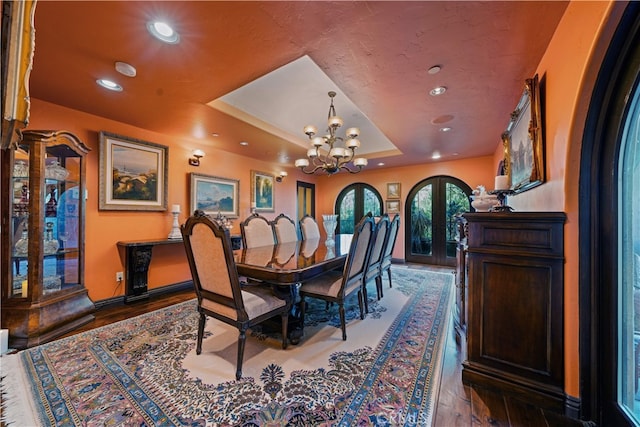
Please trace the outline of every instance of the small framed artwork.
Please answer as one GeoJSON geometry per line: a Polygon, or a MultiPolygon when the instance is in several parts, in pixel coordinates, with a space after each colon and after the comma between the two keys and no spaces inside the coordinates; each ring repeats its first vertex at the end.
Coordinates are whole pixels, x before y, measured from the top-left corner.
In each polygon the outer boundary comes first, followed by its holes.
{"type": "Polygon", "coordinates": [[[397,183],[387,183],[387,199],[400,199],[401,197],[401,184],[396,182],[397,183]]]}
{"type": "Polygon", "coordinates": [[[134,139],[106,132],[99,132],[99,139],[99,194],[99,210],[167,211],[168,174],[168,147],[160,144],[134,139]]]}
{"type": "Polygon", "coordinates": [[[275,176],[272,174],[251,170],[251,207],[255,209],[256,212],[274,212],[275,208],[274,202],[275,202],[274,188],[275,176]]]}
{"type": "Polygon", "coordinates": [[[533,79],[527,79],[524,91],[516,109],[512,112],[510,121],[506,130],[502,135],[502,139],[505,151],[505,161],[504,168],[506,173],[509,177],[510,189],[518,193],[523,192],[542,184],[545,180],[544,147],[539,83],[537,74],[533,79]]]}
{"type": "Polygon", "coordinates": [[[197,210],[201,210],[208,214],[213,215],[220,214],[228,218],[237,218],[239,215],[239,180],[218,177],[194,173],[190,173],[190,216],[197,210]]]}
{"type": "Polygon", "coordinates": [[[400,211],[400,200],[386,200],[386,213],[389,214],[398,214],[400,211]]]}

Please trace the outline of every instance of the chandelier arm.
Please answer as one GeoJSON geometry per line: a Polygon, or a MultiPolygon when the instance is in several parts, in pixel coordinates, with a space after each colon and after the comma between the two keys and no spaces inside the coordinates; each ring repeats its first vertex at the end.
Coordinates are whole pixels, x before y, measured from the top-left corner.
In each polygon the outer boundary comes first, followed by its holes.
{"type": "Polygon", "coordinates": [[[320,169],[324,170],[326,169],[322,166],[324,165],[316,165],[312,170],[308,170],[303,167],[300,168],[301,171],[306,174],[313,174],[320,169]]]}
{"type": "Polygon", "coordinates": [[[362,170],[362,166],[357,166],[358,169],[357,170],[353,170],[351,169],[346,165],[342,165],[341,168],[347,171],[352,174],[354,174],[358,173],[362,170]]]}

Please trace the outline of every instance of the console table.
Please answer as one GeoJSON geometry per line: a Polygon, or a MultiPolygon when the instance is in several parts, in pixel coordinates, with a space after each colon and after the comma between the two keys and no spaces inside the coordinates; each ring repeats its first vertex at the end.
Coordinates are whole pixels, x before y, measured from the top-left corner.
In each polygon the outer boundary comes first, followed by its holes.
{"type": "Polygon", "coordinates": [[[142,299],[148,298],[148,271],[152,256],[152,250],[154,246],[173,244],[183,244],[182,239],[167,239],[159,240],[149,239],[151,240],[127,241],[121,241],[117,242],[117,246],[125,249],[125,303],[131,302],[142,299]]]}
{"type": "MultiPolygon", "coordinates": [[[[154,246],[173,244],[183,244],[183,239],[147,239],[149,240],[126,241],[120,241],[116,243],[118,247],[124,248],[125,252],[125,294],[124,299],[125,303],[148,298],[148,272],[152,257],[152,250],[154,246]]],[[[233,250],[241,248],[241,236],[231,236],[233,250]]]]}

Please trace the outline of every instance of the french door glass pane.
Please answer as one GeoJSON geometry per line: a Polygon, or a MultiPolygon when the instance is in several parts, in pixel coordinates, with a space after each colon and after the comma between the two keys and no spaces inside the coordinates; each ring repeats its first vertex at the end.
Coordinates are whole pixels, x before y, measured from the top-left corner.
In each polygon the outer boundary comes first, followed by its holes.
{"type": "Polygon", "coordinates": [[[621,178],[620,205],[619,213],[621,226],[619,240],[620,244],[619,287],[619,317],[618,378],[618,401],[638,426],[640,418],[640,228],[640,159],[640,91],[636,91],[633,107],[626,126],[621,151],[620,174],[621,178]]]}
{"type": "Polygon", "coordinates": [[[364,214],[371,212],[373,216],[380,216],[382,211],[380,202],[378,198],[375,193],[365,187],[364,192],[364,214]]]}
{"type": "Polygon", "coordinates": [[[411,252],[414,254],[426,255],[430,256],[432,254],[433,236],[432,222],[433,188],[433,184],[428,184],[418,191],[412,201],[411,206],[411,252]]]}
{"type": "Polygon", "coordinates": [[[354,233],[354,227],[355,189],[352,189],[344,196],[339,207],[339,227],[340,233],[345,234],[350,234],[354,233]]]}
{"type": "Polygon", "coordinates": [[[470,205],[469,198],[461,188],[452,183],[446,183],[446,257],[456,257],[456,241],[457,227],[456,216],[461,213],[470,211],[470,205]]]}

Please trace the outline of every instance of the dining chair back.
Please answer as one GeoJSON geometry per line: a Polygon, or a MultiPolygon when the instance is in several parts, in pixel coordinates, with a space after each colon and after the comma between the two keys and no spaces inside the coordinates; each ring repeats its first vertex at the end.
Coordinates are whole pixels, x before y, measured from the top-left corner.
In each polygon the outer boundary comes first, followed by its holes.
{"type": "MultiPolygon", "coordinates": [[[[380,280],[382,280],[383,274],[386,271],[388,275],[389,283],[389,287],[392,288],[391,273],[392,255],[399,229],[400,223],[400,215],[396,214],[390,224],[388,235],[385,244],[382,259],[380,266],[380,280]]],[[[381,298],[383,296],[382,285],[378,289],[381,298]]]]}
{"type": "Polygon", "coordinates": [[[314,217],[309,215],[305,215],[304,217],[300,219],[299,223],[302,236],[303,240],[311,239],[320,238],[320,231],[317,223],[314,217]]]}
{"type": "Polygon", "coordinates": [[[391,222],[387,214],[383,214],[376,222],[374,237],[370,240],[370,251],[366,265],[363,286],[365,308],[365,312],[368,313],[368,300],[367,285],[371,280],[375,281],[378,301],[382,296],[382,289],[381,266],[386,242],[389,235],[390,226],[391,222]]]}
{"type": "Polygon", "coordinates": [[[294,221],[289,217],[282,213],[281,213],[271,223],[275,237],[276,237],[277,243],[282,243],[293,242],[299,240],[298,235],[297,229],[294,221]]]}
{"type": "Polygon", "coordinates": [[[286,348],[289,304],[273,295],[269,288],[257,286],[241,288],[233,253],[229,231],[220,225],[202,211],[197,211],[180,227],[197,297],[197,308],[199,315],[196,355],[201,353],[205,325],[207,317],[212,317],[237,328],[239,332],[235,379],[240,379],[242,375],[242,365],[247,329],[276,315],[280,315],[282,324],[282,348],[286,348]]]}
{"type": "Polygon", "coordinates": [[[240,225],[243,246],[246,248],[251,248],[261,246],[272,245],[276,243],[274,233],[270,222],[264,217],[255,213],[246,218],[240,225]]]}
{"type": "Polygon", "coordinates": [[[304,322],[305,308],[305,297],[321,299],[329,303],[338,303],[342,332],[342,339],[346,341],[346,325],[344,305],[345,299],[352,294],[357,292],[361,319],[364,319],[363,282],[367,258],[370,247],[369,242],[373,236],[375,224],[373,218],[365,215],[356,226],[346,259],[344,269],[340,271],[333,270],[303,283],[299,290],[301,314],[301,321],[304,322]]]}

